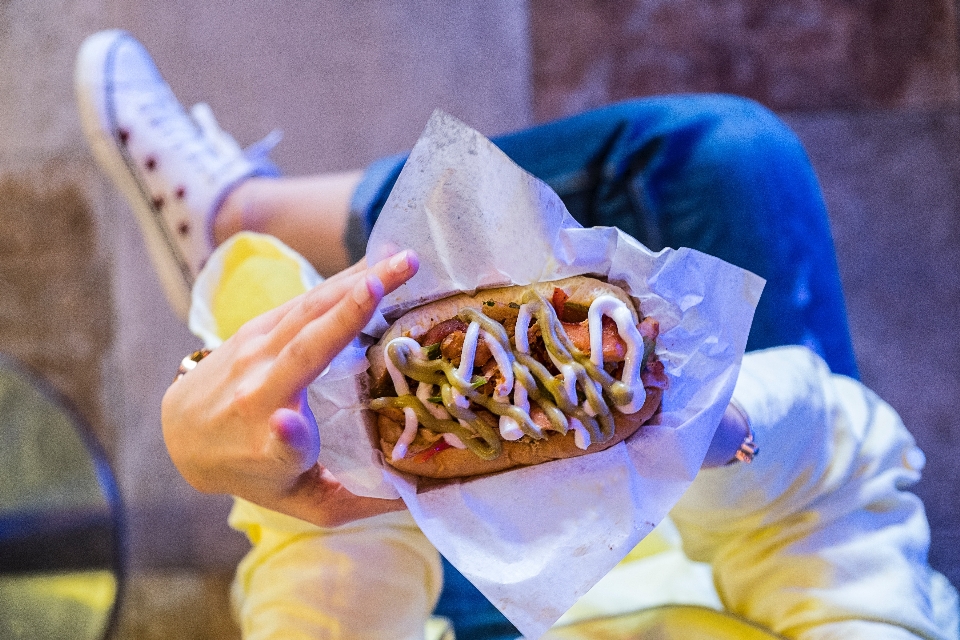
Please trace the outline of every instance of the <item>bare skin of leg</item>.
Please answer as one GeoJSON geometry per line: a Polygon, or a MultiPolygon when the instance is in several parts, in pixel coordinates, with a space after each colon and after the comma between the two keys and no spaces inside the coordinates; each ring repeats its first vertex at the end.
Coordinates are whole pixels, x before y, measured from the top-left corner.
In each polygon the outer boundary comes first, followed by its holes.
{"type": "Polygon", "coordinates": [[[235,233],[246,230],[268,234],[277,238],[305,257],[323,277],[328,277],[350,266],[350,260],[343,242],[352,195],[362,176],[361,170],[304,177],[282,178],[252,178],[244,181],[228,195],[214,221],[214,238],[218,245],[235,233]]]}

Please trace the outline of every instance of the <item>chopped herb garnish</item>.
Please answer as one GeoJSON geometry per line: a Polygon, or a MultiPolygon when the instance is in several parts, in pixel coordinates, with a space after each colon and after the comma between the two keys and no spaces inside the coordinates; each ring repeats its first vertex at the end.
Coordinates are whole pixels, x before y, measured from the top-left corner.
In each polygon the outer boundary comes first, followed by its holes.
{"type": "MultiPolygon", "coordinates": [[[[483,386],[488,382],[488,378],[476,375],[474,375],[470,384],[472,389],[477,389],[483,386]]],[[[437,404],[443,404],[442,397],[438,395],[439,396],[432,396],[427,398],[428,401],[437,404]]]]}

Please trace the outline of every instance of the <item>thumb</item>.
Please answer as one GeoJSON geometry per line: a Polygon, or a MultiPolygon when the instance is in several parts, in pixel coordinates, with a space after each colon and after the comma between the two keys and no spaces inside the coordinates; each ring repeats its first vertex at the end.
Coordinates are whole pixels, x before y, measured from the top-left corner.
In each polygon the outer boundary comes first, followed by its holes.
{"type": "Polygon", "coordinates": [[[303,402],[301,411],[287,408],[277,409],[269,419],[269,436],[266,453],[270,457],[292,467],[289,471],[293,475],[299,475],[316,464],[320,449],[320,440],[317,425],[303,402]]]}

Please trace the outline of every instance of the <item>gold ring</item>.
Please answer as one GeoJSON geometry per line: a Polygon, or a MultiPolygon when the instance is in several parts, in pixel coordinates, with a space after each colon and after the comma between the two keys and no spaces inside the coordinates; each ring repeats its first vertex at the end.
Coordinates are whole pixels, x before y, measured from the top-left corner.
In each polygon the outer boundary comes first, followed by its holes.
{"type": "Polygon", "coordinates": [[[173,381],[175,382],[187,373],[196,367],[201,360],[211,353],[211,350],[205,348],[196,351],[184,358],[180,363],[173,381]]]}
{"type": "Polygon", "coordinates": [[[733,457],[727,464],[733,464],[737,462],[751,463],[759,452],[759,446],[755,443],[754,432],[748,416],[742,406],[732,398],[730,404],[741,416],[747,426],[747,433],[733,457]]]}
{"type": "Polygon", "coordinates": [[[734,457],[735,460],[746,463],[751,463],[755,457],[759,453],[759,449],[754,440],[754,435],[752,429],[748,427],[749,430],[734,457]]]}

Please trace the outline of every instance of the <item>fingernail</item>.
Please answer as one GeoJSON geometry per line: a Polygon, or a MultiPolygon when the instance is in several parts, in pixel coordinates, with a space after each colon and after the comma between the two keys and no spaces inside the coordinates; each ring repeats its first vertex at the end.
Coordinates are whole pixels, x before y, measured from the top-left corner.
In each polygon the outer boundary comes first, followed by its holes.
{"type": "Polygon", "coordinates": [[[352,296],[355,302],[359,305],[364,305],[368,303],[373,299],[379,300],[382,297],[384,290],[383,284],[377,276],[369,272],[361,281],[357,282],[352,291],[352,296]]]}
{"type": "Polygon", "coordinates": [[[410,250],[404,250],[390,258],[388,264],[390,270],[396,273],[403,273],[410,269],[410,250]]]}

